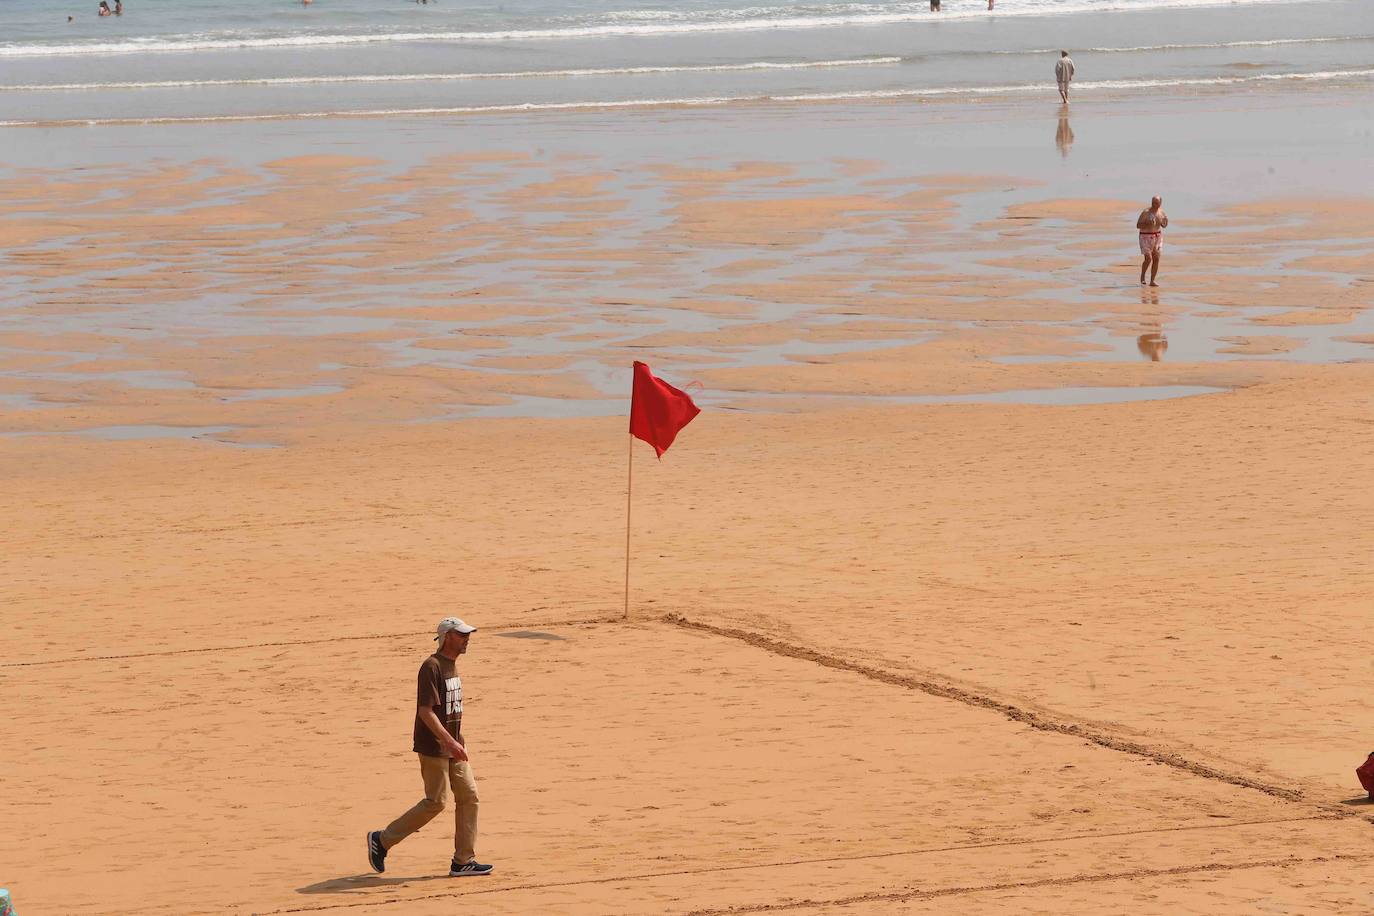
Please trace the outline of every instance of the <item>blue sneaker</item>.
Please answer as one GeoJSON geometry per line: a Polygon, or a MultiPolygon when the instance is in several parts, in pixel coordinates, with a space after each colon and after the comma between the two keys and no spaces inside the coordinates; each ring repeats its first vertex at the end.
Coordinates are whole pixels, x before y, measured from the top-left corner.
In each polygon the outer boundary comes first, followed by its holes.
{"type": "Polygon", "coordinates": [[[449,875],[454,877],[465,876],[485,875],[490,874],[493,870],[494,866],[490,864],[484,864],[473,861],[460,865],[456,860],[451,863],[449,875]]]}
{"type": "Polygon", "coordinates": [[[385,860],[387,851],[381,842],[381,831],[374,831],[367,834],[367,847],[369,863],[374,872],[381,873],[385,871],[385,860]]]}

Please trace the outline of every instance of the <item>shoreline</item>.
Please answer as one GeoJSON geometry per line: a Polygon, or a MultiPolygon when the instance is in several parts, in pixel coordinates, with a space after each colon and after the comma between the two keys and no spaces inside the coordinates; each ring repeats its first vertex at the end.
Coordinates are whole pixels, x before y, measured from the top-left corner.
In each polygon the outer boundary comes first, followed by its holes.
{"type": "MultiPolygon", "coordinates": [[[[1000,86],[875,90],[788,95],[757,95],[660,99],[637,99],[443,107],[201,115],[63,119],[59,120],[0,120],[0,129],[170,125],[185,124],[228,124],[282,121],[406,119],[421,117],[515,115],[630,111],[661,112],[709,108],[742,109],[757,106],[793,105],[823,106],[829,103],[864,104],[904,101],[931,104],[946,101],[965,104],[1017,95],[1046,94],[1046,82],[1000,86]]],[[[1354,92],[1354,84],[1374,82],[1374,67],[1349,70],[1188,79],[1123,81],[1085,81],[1075,84],[1074,94],[1087,93],[1090,102],[1130,102],[1149,89],[1195,89],[1181,96],[1206,97],[1216,94],[1205,90],[1233,90],[1238,87],[1270,85],[1274,92],[1299,90],[1315,83],[1318,89],[1346,80],[1354,92]]]]}
{"type": "MultiPolygon", "coordinates": [[[[1369,70],[1374,54],[1374,24],[1355,0],[1319,0],[1310,4],[1268,3],[1261,18],[1242,5],[1179,8],[1163,17],[1144,9],[1043,16],[986,16],[927,23],[792,29],[768,27],[733,34],[693,33],[462,44],[432,41],[287,48],[255,47],[104,57],[92,54],[10,59],[0,95],[0,123],[25,124],[151,123],[174,118],[310,118],[406,112],[471,117],[513,112],[756,104],[769,99],[816,106],[826,99],[896,98],[905,100],[1032,93],[1050,79],[1050,61],[1061,47],[1076,49],[1084,94],[1176,93],[1217,87],[1243,93],[1273,81],[1351,80],[1349,73],[1369,70]],[[21,88],[47,84],[81,87],[61,91],[21,88]]],[[[329,15],[273,20],[279,10],[261,13],[286,32],[269,40],[318,41],[312,31],[363,13],[333,4],[329,15]]],[[[449,17],[479,21],[492,13],[454,9],[397,19],[435,24],[449,17]]],[[[368,30],[385,27],[371,17],[360,21],[368,30]]],[[[126,21],[135,30],[153,25],[141,19],[126,21]]],[[[423,39],[423,32],[404,31],[405,38],[423,39]]]]}

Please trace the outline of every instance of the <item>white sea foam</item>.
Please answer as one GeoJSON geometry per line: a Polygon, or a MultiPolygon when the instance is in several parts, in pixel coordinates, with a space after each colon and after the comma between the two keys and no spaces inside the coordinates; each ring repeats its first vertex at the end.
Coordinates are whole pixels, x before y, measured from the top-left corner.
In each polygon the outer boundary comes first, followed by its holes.
{"type": "MultiPolygon", "coordinates": [[[[879,90],[785,95],[753,95],[509,104],[466,106],[322,111],[294,113],[170,116],[0,121],[0,127],[50,127],[204,123],[341,118],[376,118],[402,116],[467,115],[658,108],[692,108],[744,103],[803,103],[905,99],[951,96],[975,97],[979,96],[1045,92],[1043,82],[994,86],[879,90]]],[[[1287,81],[1314,82],[1374,79],[1374,68],[1365,69],[1208,78],[1095,81],[1074,82],[1076,92],[1100,90],[1140,91],[1145,89],[1191,87],[1219,87],[1287,81]]]]}
{"type": "MultiPolygon", "coordinates": [[[[1235,48],[1252,48],[1364,41],[1374,40],[1374,35],[1354,35],[1263,40],[1248,40],[1210,43],[1185,43],[1133,46],[1084,48],[1079,52],[1106,53],[1129,53],[1180,50],[1211,50],[1235,48]]],[[[991,53],[1001,55],[1035,55],[1059,53],[1058,47],[1041,49],[996,51],[991,53]]]]}
{"type": "MultiPolygon", "coordinates": [[[[31,43],[0,43],[0,58],[130,54],[245,49],[284,49],[399,42],[462,43],[536,41],[643,36],[668,36],[695,33],[828,28],[838,26],[873,26],[981,17],[1034,16],[1142,10],[1141,0],[1071,0],[1055,4],[1025,0],[990,14],[975,4],[933,15],[924,3],[904,3],[885,6],[849,3],[817,6],[815,14],[798,16],[795,6],[690,11],[675,15],[647,17],[650,21],[624,21],[625,12],[602,14],[590,24],[507,30],[407,31],[342,34],[245,35],[173,35],[156,38],[53,44],[31,43]]],[[[1149,9],[1290,3],[1294,0],[1150,0],[1149,9]]]]}
{"type": "MultiPolygon", "coordinates": [[[[1136,90],[1158,88],[1227,86],[1268,82],[1301,81],[1328,81],[1344,79],[1367,79],[1374,76],[1374,68],[1352,70],[1271,74],[1237,77],[1087,81],[1074,81],[1073,86],[1075,92],[1099,90],[1136,90]]],[[[1043,83],[993,86],[860,91],[768,97],[775,101],[804,102],[960,95],[968,96],[1012,94],[1017,93],[1043,93],[1046,87],[1043,83]]]]}
{"type": "Polygon", "coordinates": [[[658,66],[493,72],[314,76],[203,80],[182,80],[96,83],[30,84],[0,85],[0,91],[64,91],[124,89],[198,88],[204,87],[264,85],[293,86],[317,84],[453,81],[658,74],[735,71],[795,70],[897,64],[903,58],[890,56],[817,61],[773,62],[752,62],[736,64],[658,66]]]}

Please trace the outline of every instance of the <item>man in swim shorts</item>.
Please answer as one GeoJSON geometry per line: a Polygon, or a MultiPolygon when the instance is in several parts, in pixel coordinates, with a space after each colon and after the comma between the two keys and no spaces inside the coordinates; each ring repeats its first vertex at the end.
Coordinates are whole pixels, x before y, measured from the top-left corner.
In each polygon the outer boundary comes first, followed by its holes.
{"type": "Polygon", "coordinates": [[[1149,208],[1142,211],[1137,220],[1137,227],[1139,234],[1139,247],[1143,258],[1140,277],[1140,284],[1145,286],[1147,268],[1150,272],[1149,287],[1159,286],[1156,281],[1163,246],[1163,231],[1169,224],[1168,218],[1162,208],[1162,197],[1154,196],[1149,208]]]}

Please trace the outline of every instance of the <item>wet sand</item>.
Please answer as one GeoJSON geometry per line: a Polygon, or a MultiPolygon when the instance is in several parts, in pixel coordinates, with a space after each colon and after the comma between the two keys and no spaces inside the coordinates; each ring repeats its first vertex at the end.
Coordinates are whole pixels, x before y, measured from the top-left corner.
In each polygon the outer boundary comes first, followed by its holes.
{"type": "Polygon", "coordinates": [[[230,427],[229,441],[281,444],[310,426],[346,420],[429,421],[488,406],[519,416],[522,398],[562,399],[566,415],[591,414],[624,389],[626,365],[637,356],[700,379],[718,407],[748,395],[951,396],[1069,387],[1232,386],[1291,376],[1293,363],[1365,358],[1370,287],[1348,248],[1366,200],[1277,201],[1261,208],[1223,204],[1170,235],[1164,290],[1138,289],[1120,229],[1134,211],[1129,201],[1056,198],[1033,182],[1005,177],[912,175],[902,181],[852,176],[844,162],[822,163],[826,174],[799,182],[791,168],[671,172],[651,163],[618,177],[619,191],[603,191],[604,176],[576,177],[584,163],[437,159],[394,175],[372,160],[325,157],[269,161],[253,174],[217,163],[105,173],[79,193],[62,174],[22,170],[0,184],[0,194],[22,214],[3,229],[14,258],[10,318],[0,337],[0,433],[81,432],[115,426],[230,427]],[[979,217],[1009,184],[1026,187],[1042,198],[979,217]],[[1174,346],[1169,360],[1141,361],[1137,340],[1153,333],[1174,346]],[[760,249],[787,257],[757,260],[760,249]]]}
{"type": "Polygon", "coordinates": [[[1161,292],[1140,291],[1129,230],[1136,205],[1049,170],[919,170],[898,156],[586,160],[573,141],[543,151],[439,152],[419,160],[336,154],[103,165],[87,178],[20,166],[0,177],[0,240],[10,264],[0,342],[0,465],[4,470],[6,655],[0,662],[5,877],[21,912],[450,912],[456,904],[494,913],[1334,912],[1367,909],[1369,818],[1351,771],[1369,749],[1361,711],[1368,662],[1373,438],[1369,200],[1308,187],[1245,202],[1220,195],[1174,216],[1161,292]],[[416,800],[408,688],[435,619],[454,612],[482,627],[463,666],[489,880],[448,881],[446,816],[393,852],[385,876],[367,875],[361,838],[416,800]],[[679,383],[698,378],[707,409],[660,464],[638,453],[632,617],[620,622],[625,432],[614,403],[635,357],[679,383]],[[1053,391],[1207,387],[1218,394],[1105,403],[1055,403],[1053,391]],[[1049,391],[1050,403],[909,403],[909,398],[1049,391]]]}

